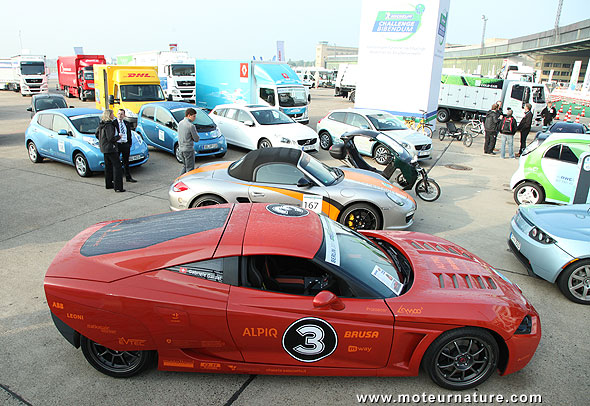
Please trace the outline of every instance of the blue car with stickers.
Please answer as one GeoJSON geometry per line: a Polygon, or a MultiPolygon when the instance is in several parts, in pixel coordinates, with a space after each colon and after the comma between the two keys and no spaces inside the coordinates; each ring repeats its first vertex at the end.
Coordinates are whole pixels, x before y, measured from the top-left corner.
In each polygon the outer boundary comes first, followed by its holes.
{"type": "MultiPolygon", "coordinates": [[[[79,176],[84,177],[91,176],[93,172],[104,171],[104,156],[100,150],[98,140],[95,135],[102,114],[101,110],[86,108],[65,108],[44,110],[36,114],[31,121],[25,133],[25,142],[30,160],[34,163],[39,163],[45,158],[74,166],[79,176]]],[[[129,158],[130,166],[138,166],[147,162],[149,155],[147,146],[136,132],[132,132],[133,140],[129,158]]]]}
{"type": "Polygon", "coordinates": [[[178,124],[185,116],[186,109],[191,107],[195,109],[197,113],[194,123],[200,140],[194,143],[194,147],[196,156],[208,156],[223,157],[227,151],[227,144],[225,138],[212,120],[205,112],[193,105],[181,102],[157,102],[143,105],[139,113],[136,130],[148,145],[174,154],[179,162],[182,162],[178,149],[178,124]]]}

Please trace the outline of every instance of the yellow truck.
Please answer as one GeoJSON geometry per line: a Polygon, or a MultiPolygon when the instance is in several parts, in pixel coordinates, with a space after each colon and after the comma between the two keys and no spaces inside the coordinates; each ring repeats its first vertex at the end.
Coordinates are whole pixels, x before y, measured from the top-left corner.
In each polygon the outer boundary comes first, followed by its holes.
{"type": "Polygon", "coordinates": [[[158,75],[157,67],[153,66],[130,66],[108,65],[97,64],[93,66],[94,74],[96,107],[101,110],[107,108],[113,109],[115,112],[119,109],[124,109],[126,114],[127,120],[135,127],[137,120],[137,115],[142,105],[153,102],[164,101],[165,99],[158,75]]]}

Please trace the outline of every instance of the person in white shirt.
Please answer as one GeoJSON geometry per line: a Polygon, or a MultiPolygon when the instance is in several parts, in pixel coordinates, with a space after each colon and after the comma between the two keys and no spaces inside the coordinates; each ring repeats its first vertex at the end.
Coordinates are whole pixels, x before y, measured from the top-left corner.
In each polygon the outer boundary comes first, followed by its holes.
{"type": "Polygon", "coordinates": [[[117,142],[118,149],[121,154],[121,161],[126,179],[127,182],[135,183],[137,180],[133,179],[130,173],[129,163],[129,159],[132,142],[132,137],[130,124],[124,120],[125,116],[125,112],[124,109],[118,109],[117,118],[114,122],[117,133],[121,137],[117,142]]]}

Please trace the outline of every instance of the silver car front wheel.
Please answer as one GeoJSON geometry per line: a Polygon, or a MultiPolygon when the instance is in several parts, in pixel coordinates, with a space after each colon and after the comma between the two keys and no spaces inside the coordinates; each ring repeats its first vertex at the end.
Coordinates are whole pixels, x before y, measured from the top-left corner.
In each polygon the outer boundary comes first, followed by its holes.
{"type": "Polygon", "coordinates": [[[581,260],[573,263],[567,268],[563,272],[560,276],[557,282],[560,289],[565,296],[570,300],[576,303],[590,305],[590,260],[581,260]]]}

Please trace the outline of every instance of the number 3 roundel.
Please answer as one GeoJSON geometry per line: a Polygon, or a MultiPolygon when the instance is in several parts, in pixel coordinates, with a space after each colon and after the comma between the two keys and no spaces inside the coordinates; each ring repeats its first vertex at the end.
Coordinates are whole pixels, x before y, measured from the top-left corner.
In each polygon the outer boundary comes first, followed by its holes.
{"type": "Polygon", "coordinates": [[[333,353],[337,346],[337,334],[331,325],[325,321],[318,318],[309,317],[300,319],[293,323],[286,329],[282,339],[283,347],[288,354],[298,361],[307,362],[316,362],[328,356],[333,353]]]}

